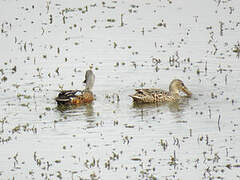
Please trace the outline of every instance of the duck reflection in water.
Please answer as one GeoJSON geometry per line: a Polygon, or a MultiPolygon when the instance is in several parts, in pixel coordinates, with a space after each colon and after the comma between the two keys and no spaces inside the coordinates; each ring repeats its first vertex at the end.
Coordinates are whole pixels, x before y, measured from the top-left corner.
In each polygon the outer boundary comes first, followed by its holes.
{"type": "Polygon", "coordinates": [[[57,106],[57,110],[63,113],[63,112],[68,113],[74,114],[75,113],[83,112],[84,115],[88,117],[93,117],[94,115],[94,111],[93,104],[91,103],[87,104],[85,106],[79,105],[59,105],[57,106]]]}

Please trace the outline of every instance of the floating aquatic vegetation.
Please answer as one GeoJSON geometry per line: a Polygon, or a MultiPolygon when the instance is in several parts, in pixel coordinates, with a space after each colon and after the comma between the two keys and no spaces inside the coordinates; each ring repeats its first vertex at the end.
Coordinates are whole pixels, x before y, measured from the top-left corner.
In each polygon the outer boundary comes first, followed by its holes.
{"type": "Polygon", "coordinates": [[[238,59],[240,56],[240,43],[238,42],[235,46],[234,44],[233,52],[238,54],[237,55],[238,59]]]}

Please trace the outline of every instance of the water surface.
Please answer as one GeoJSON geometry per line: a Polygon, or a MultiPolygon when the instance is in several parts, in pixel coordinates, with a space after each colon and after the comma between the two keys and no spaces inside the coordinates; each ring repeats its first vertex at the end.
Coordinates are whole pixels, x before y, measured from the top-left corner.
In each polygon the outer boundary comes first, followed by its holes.
{"type": "Polygon", "coordinates": [[[24,1],[8,1],[0,0],[1,19],[0,43],[0,104],[1,110],[0,147],[0,179],[153,179],[239,179],[240,155],[239,150],[239,126],[240,108],[239,95],[240,79],[239,51],[240,24],[239,20],[240,6],[239,1],[200,1],[196,2],[186,1],[82,1],[43,1],[35,2],[28,0],[24,1]],[[180,103],[159,105],[134,105],[128,95],[134,93],[134,88],[159,88],[168,89],[170,81],[175,78],[182,79],[193,94],[192,99],[184,98],[180,103]],[[96,78],[94,89],[96,100],[90,105],[64,109],[58,107],[54,99],[61,89],[83,89],[84,72],[92,65],[96,78]]]}

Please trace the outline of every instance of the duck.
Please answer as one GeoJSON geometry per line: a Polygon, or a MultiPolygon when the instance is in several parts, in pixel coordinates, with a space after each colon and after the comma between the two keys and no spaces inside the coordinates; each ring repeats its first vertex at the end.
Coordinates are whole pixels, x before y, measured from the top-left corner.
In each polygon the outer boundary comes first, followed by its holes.
{"type": "Polygon", "coordinates": [[[91,103],[94,99],[94,96],[92,90],[95,80],[95,76],[91,69],[89,70],[87,70],[85,74],[85,80],[82,82],[86,84],[84,90],[65,90],[61,91],[55,99],[58,105],[79,105],[91,103]]]}
{"type": "Polygon", "coordinates": [[[155,103],[174,102],[178,101],[181,99],[180,92],[181,91],[185,93],[189,98],[190,96],[191,98],[192,94],[184,84],[182,80],[178,79],[173,79],[175,80],[172,80],[169,86],[169,91],[167,91],[160,89],[135,89],[136,93],[132,95],[129,95],[133,100],[136,103],[155,103]]]}

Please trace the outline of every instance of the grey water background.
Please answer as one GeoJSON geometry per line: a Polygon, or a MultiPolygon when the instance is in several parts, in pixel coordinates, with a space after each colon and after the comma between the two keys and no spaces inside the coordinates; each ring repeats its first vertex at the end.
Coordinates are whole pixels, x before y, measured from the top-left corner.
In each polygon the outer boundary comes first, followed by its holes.
{"type": "Polygon", "coordinates": [[[239,88],[240,84],[240,61],[239,57],[240,49],[240,2],[236,0],[202,1],[179,0],[127,1],[65,1],[61,0],[33,1],[0,0],[0,80],[0,179],[194,179],[240,179],[240,138],[239,134],[240,116],[239,88]],[[135,106],[128,95],[134,93],[134,88],[157,88],[168,89],[169,82],[175,78],[181,79],[192,92],[193,97],[174,104],[135,106]],[[83,89],[84,72],[92,65],[97,80],[93,89],[96,99],[91,105],[65,109],[58,108],[54,99],[61,89],[83,89]]]}

